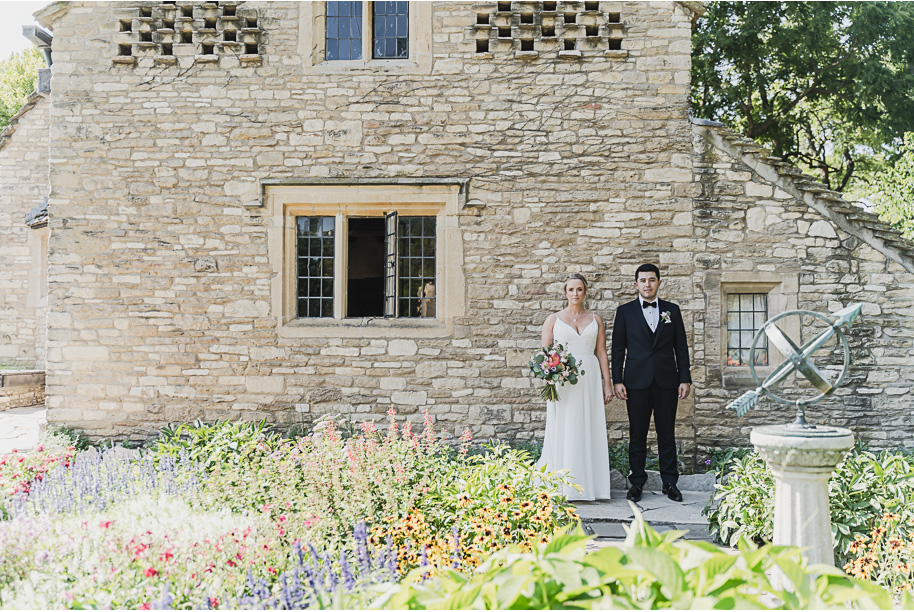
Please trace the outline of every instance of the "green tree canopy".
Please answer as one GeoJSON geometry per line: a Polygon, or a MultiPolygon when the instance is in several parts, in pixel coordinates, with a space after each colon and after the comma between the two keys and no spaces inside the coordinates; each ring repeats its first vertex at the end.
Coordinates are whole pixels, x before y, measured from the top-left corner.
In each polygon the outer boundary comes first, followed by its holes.
{"type": "Polygon", "coordinates": [[[42,53],[33,46],[23,51],[11,54],[7,60],[0,60],[0,129],[9,124],[9,120],[22,106],[36,87],[37,77],[37,70],[45,66],[45,61],[42,53]]]}
{"type": "Polygon", "coordinates": [[[892,163],[887,165],[886,169],[873,177],[872,184],[874,193],[872,197],[876,202],[876,210],[882,220],[894,225],[909,239],[914,240],[914,132],[909,132],[905,137],[900,157],[892,163]]]}
{"type": "Polygon", "coordinates": [[[843,191],[854,177],[864,178],[879,170],[879,160],[896,158],[904,132],[914,131],[914,2],[711,2],[693,33],[692,105],[696,116],[718,120],[769,146],[774,154],[813,171],[832,189],[843,191]]]}

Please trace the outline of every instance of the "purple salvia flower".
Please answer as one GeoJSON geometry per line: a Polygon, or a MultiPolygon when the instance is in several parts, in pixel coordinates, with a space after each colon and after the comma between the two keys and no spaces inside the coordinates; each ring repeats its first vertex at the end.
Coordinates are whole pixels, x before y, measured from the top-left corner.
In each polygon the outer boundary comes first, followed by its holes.
{"type": "Polygon", "coordinates": [[[340,556],[340,562],[341,574],[344,586],[347,591],[353,590],[356,586],[356,582],[351,572],[346,553],[345,551],[341,551],[340,556]]]}

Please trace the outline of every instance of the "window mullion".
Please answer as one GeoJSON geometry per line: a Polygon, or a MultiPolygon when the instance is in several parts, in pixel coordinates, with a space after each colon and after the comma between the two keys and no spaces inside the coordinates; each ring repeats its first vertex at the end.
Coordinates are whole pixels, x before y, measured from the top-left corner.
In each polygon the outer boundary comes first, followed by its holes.
{"type": "Polygon", "coordinates": [[[345,291],[346,283],[345,273],[348,267],[348,225],[347,220],[342,213],[338,213],[335,217],[337,230],[334,245],[334,291],[333,314],[333,319],[341,319],[345,317],[344,306],[347,296],[345,291]]]}
{"type": "Polygon", "coordinates": [[[374,34],[372,25],[373,17],[373,6],[374,2],[370,1],[363,2],[362,25],[362,60],[367,63],[373,59],[373,44],[374,34]]]}

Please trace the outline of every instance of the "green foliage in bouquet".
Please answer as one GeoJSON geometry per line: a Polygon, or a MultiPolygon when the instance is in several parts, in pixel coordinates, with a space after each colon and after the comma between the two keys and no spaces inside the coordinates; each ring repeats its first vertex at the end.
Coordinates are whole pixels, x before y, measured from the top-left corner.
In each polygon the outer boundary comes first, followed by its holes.
{"type": "Polygon", "coordinates": [[[541,398],[547,401],[558,401],[559,397],[557,387],[568,383],[573,385],[577,384],[579,376],[584,375],[584,370],[578,370],[576,358],[561,344],[555,342],[552,346],[540,348],[531,358],[529,362],[529,367],[532,374],[546,383],[540,394],[541,398]]]}

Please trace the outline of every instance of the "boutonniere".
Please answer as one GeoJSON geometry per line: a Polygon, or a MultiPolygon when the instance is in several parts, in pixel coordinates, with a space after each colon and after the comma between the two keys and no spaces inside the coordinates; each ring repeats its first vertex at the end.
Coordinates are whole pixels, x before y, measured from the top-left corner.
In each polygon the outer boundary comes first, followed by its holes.
{"type": "Polygon", "coordinates": [[[661,318],[665,324],[671,324],[670,311],[665,311],[660,314],[661,318]]]}

